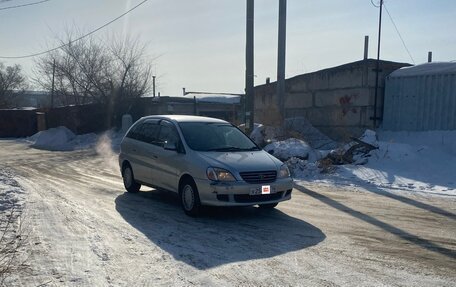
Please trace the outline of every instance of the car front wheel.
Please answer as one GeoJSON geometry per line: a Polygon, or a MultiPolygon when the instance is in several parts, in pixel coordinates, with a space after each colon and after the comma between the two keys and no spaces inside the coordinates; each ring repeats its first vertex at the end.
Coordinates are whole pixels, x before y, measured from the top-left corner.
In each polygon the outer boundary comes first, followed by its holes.
{"type": "Polygon", "coordinates": [[[135,181],[133,171],[130,165],[126,165],[123,170],[122,174],[124,186],[125,188],[128,192],[135,193],[139,191],[141,186],[140,184],[135,181]]]}
{"type": "Polygon", "coordinates": [[[180,193],[180,198],[183,210],[188,215],[194,217],[198,215],[200,213],[201,205],[199,196],[198,191],[194,182],[190,180],[186,180],[181,186],[180,193]]]}

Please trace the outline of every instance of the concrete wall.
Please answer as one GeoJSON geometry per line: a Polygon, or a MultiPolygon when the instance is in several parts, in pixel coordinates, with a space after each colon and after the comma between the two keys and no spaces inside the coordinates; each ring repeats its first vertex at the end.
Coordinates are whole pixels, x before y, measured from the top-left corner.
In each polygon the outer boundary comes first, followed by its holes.
{"type": "MultiPolygon", "coordinates": [[[[375,75],[376,60],[369,59],[294,77],[286,80],[285,111],[285,118],[304,116],[317,128],[324,132],[329,136],[337,140],[346,139],[350,136],[357,136],[367,128],[373,128],[373,121],[370,119],[374,113],[375,75]]],[[[281,119],[278,109],[276,93],[276,82],[255,87],[255,122],[276,125],[281,119]]],[[[379,88],[377,112],[381,117],[383,106],[383,98],[385,77],[393,71],[409,64],[381,61],[379,79],[379,88]]]]}

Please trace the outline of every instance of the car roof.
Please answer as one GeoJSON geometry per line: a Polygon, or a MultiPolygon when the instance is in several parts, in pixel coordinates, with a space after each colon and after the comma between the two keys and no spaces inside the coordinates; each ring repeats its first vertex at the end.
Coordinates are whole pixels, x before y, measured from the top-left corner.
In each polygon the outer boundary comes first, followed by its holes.
{"type": "Polygon", "coordinates": [[[199,116],[185,115],[153,115],[151,116],[146,116],[142,118],[143,120],[152,119],[163,119],[176,122],[178,123],[185,122],[194,122],[215,123],[229,123],[225,121],[220,119],[199,116]]]}

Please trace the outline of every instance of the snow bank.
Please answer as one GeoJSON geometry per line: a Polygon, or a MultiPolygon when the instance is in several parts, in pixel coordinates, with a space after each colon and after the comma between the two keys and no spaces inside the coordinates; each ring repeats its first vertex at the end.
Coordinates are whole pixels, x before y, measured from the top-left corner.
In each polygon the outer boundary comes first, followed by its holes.
{"type": "Polygon", "coordinates": [[[435,149],[441,150],[456,156],[456,131],[424,131],[416,132],[400,131],[396,132],[388,131],[379,131],[378,136],[379,140],[384,142],[403,143],[419,146],[426,146],[435,149]]]}
{"type": "Polygon", "coordinates": [[[361,138],[380,148],[372,151],[368,155],[366,165],[355,165],[355,164],[335,166],[330,174],[322,174],[318,163],[299,159],[289,159],[289,165],[295,178],[299,180],[310,180],[318,182],[341,185],[350,185],[355,184],[366,187],[367,189],[380,191],[384,189],[414,192],[450,196],[456,196],[456,155],[441,142],[442,137],[449,139],[456,135],[456,131],[451,132],[429,132],[385,133],[379,135],[380,141],[375,140],[375,132],[366,132],[361,138]],[[401,142],[395,142],[391,139],[401,140],[401,142]]]}
{"type": "Polygon", "coordinates": [[[30,143],[31,147],[48,150],[55,151],[68,151],[88,148],[94,146],[97,139],[97,135],[92,133],[88,134],[80,135],[76,136],[73,132],[64,126],[59,126],[61,127],[53,128],[43,131],[41,131],[30,137],[25,140],[30,143]]]}
{"type": "Polygon", "coordinates": [[[48,149],[65,149],[68,142],[72,140],[76,137],[72,131],[65,127],[62,126],[57,128],[52,128],[48,130],[39,132],[31,137],[31,139],[33,142],[32,146],[37,148],[48,149]]]}

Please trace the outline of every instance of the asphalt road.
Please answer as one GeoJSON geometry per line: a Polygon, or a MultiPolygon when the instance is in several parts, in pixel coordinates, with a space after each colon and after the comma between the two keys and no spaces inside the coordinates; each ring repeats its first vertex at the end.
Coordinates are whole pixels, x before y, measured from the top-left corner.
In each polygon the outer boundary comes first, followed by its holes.
{"type": "Polygon", "coordinates": [[[176,196],[170,193],[145,188],[138,194],[125,194],[119,173],[112,158],[99,156],[94,150],[67,152],[52,152],[30,149],[26,144],[7,140],[0,140],[0,164],[14,173],[16,181],[26,190],[26,207],[23,218],[28,236],[22,255],[27,258],[23,272],[12,275],[7,284],[15,286],[141,286],[173,285],[178,286],[382,286],[456,286],[456,199],[450,198],[423,196],[364,189],[319,185],[308,182],[294,189],[291,201],[279,204],[276,210],[266,211],[254,207],[230,209],[207,208],[200,218],[189,218],[181,210],[176,196]]]}

